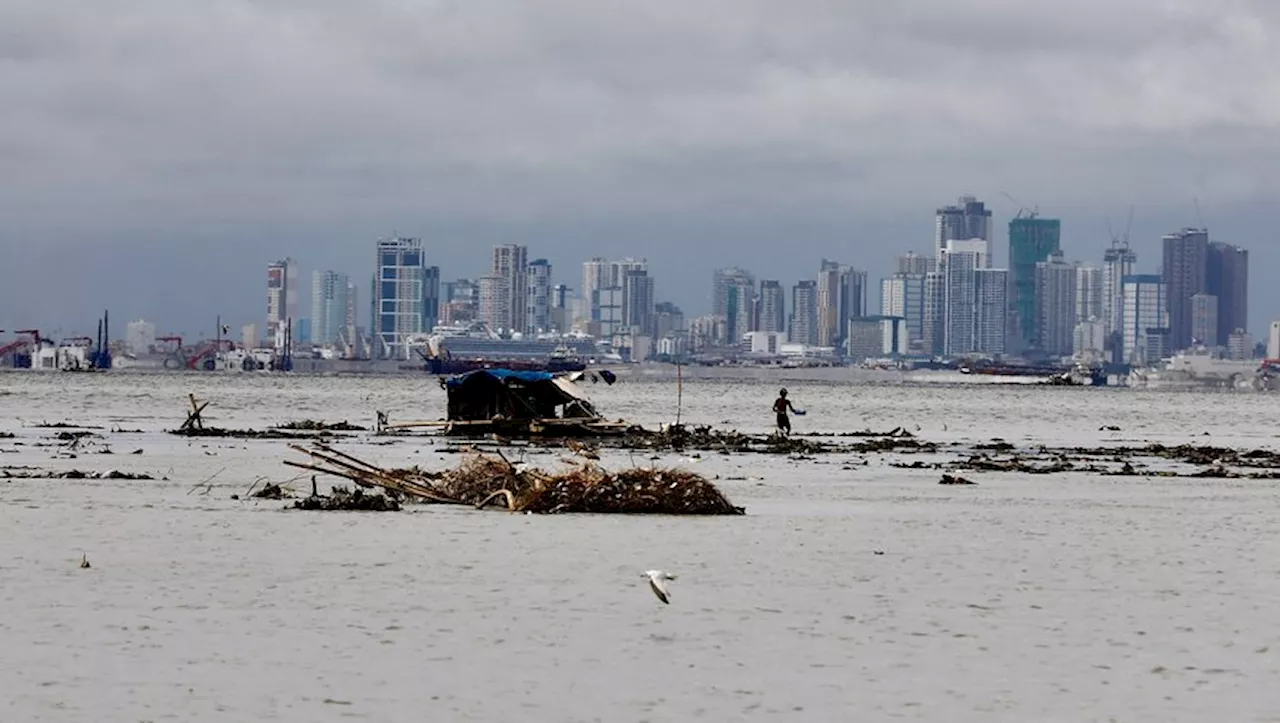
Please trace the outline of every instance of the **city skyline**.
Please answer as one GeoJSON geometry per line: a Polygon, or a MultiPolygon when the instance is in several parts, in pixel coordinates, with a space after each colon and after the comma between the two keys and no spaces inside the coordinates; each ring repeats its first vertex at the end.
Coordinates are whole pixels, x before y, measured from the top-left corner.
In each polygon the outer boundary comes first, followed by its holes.
{"type": "MultiPolygon", "coordinates": [[[[845,330],[831,318],[871,317],[878,313],[890,313],[892,305],[906,302],[891,300],[885,286],[891,279],[893,273],[877,279],[866,272],[838,262],[820,258],[816,272],[811,271],[808,280],[814,280],[813,304],[816,317],[812,323],[814,339],[811,343],[816,346],[830,346],[834,340],[844,341],[845,330]],[[856,305],[850,307],[848,298],[841,299],[839,308],[841,313],[836,315],[830,304],[834,288],[838,285],[847,298],[848,292],[843,279],[850,274],[861,298],[856,305]],[[867,296],[879,296],[879,304],[869,303],[867,296]],[[850,308],[858,310],[856,314],[849,313],[850,308]]],[[[544,258],[536,258],[532,264],[528,261],[529,251],[526,246],[515,244],[498,244],[490,250],[493,257],[489,273],[444,285],[445,290],[455,283],[467,282],[475,285],[477,317],[493,323],[494,318],[485,318],[482,292],[488,279],[495,294],[501,294],[504,309],[531,302],[522,295],[518,300],[510,291],[511,282],[504,277],[514,274],[531,299],[536,292],[532,281],[524,282],[536,266],[543,268],[539,275],[539,285],[547,287],[540,292],[547,307],[539,318],[550,319],[550,290],[552,285],[559,286],[561,294],[580,296],[581,292],[559,281],[572,280],[573,272],[552,273],[553,265],[544,258]],[[500,282],[501,290],[494,285],[500,282]]],[[[592,277],[604,273],[605,282],[616,286],[619,292],[616,302],[618,310],[613,326],[638,326],[648,330],[654,305],[660,300],[669,303],[670,299],[660,293],[655,295],[653,277],[648,275],[648,260],[637,261],[629,257],[620,261],[611,261],[597,257],[582,262],[583,273],[582,286],[591,283],[592,277]],[[645,282],[640,288],[646,306],[637,324],[634,310],[628,308],[624,286],[634,286],[628,278],[632,269],[639,271],[637,277],[645,282]],[[592,269],[597,266],[603,270],[593,273],[592,269]]],[[[288,292],[284,296],[273,290],[269,281],[266,325],[262,326],[266,333],[262,341],[269,343],[274,338],[279,342],[287,313],[277,298],[288,297],[288,308],[297,312],[293,333],[295,341],[323,343],[316,335],[324,333],[325,319],[315,319],[316,302],[314,298],[315,290],[319,288],[321,271],[312,271],[311,296],[300,300],[298,290],[309,285],[295,281],[309,276],[299,271],[300,263],[291,257],[267,266],[269,279],[279,276],[296,280],[288,284],[288,292]],[[272,314],[278,315],[278,323],[273,327],[272,314]],[[310,315],[303,311],[308,308],[313,311],[310,315]]],[[[1097,279],[1088,283],[1099,285],[1108,283],[1107,261],[1118,255],[1114,241],[1102,254],[1102,265],[1095,259],[1082,258],[1073,254],[1064,258],[1060,243],[1061,219],[1023,218],[1024,208],[1009,221],[1007,243],[1000,243],[999,237],[994,241],[984,241],[980,252],[981,264],[988,268],[992,266],[998,249],[1004,246],[1012,248],[1023,244],[1022,237],[1029,223],[1052,230],[1050,243],[1035,252],[1036,260],[1047,259],[1046,253],[1054,256],[1061,263],[1074,266],[1079,271],[1097,275],[1097,279]]],[[[746,286],[742,288],[743,293],[735,296],[737,307],[732,317],[745,319],[738,330],[740,339],[745,330],[770,330],[767,325],[761,325],[761,291],[766,283],[775,283],[782,289],[783,325],[782,331],[789,331],[795,325],[795,287],[791,284],[768,279],[759,280],[748,270],[735,267],[727,267],[713,273],[713,286],[719,282],[714,282],[714,275],[724,272],[743,276],[746,286]]],[[[1205,250],[1199,254],[1201,273],[1205,273],[1211,258],[1208,249],[1213,249],[1215,290],[1223,293],[1223,275],[1233,269],[1238,273],[1243,269],[1247,274],[1248,250],[1212,239],[1210,235],[1200,230],[1185,228],[1175,234],[1162,234],[1161,241],[1167,248],[1171,238],[1194,231],[1205,250]]],[[[910,248],[896,258],[897,270],[920,271],[937,266],[937,261],[921,254],[910,248]]],[[[1246,307],[1238,288],[1231,297],[1232,285],[1228,282],[1225,309],[1219,312],[1219,306],[1214,299],[1214,313],[1225,319],[1240,319],[1246,307]]],[[[435,284],[433,293],[441,294],[439,278],[441,271],[430,263],[430,243],[416,238],[409,240],[418,245],[420,262],[431,267],[430,283],[435,284]]],[[[1075,316],[1079,322],[1096,315],[1105,324],[1109,308],[1119,307],[1119,298],[1114,306],[1108,306],[1105,287],[1097,290],[1100,296],[1097,308],[1075,316]]],[[[944,346],[948,332],[946,315],[950,311],[942,311],[938,321],[943,328],[935,332],[940,342],[931,346],[939,353],[959,353],[959,349],[944,346]]],[[[434,298],[430,311],[422,316],[428,331],[432,323],[440,321],[450,299],[434,298]]],[[[1011,281],[1006,291],[1011,295],[1006,302],[1009,309],[1008,322],[1011,327],[1010,343],[1016,343],[1017,335],[1014,323],[1019,316],[1016,303],[1012,296],[1016,284],[1011,281]]],[[[510,331],[523,331],[533,319],[533,310],[523,310],[518,314],[521,325],[498,323],[494,328],[510,331]]],[[[1074,333],[1072,329],[1063,330],[1063,323],[1069,327],[1074,325],[1064,321],[1056,328],[1055,349],[1061,347],[1074,333]]],[[[717,292],[712,288],[711,308],[683,308],[685,316],[690,317],[709,311],[715,313],[717,292]]],[[[1216,340],[1211,345],[1226,346],[1228,331],[1219,331],[1220,326],[1215,323],[1216,340]]],[[[991,353],[1016,352],[997,345],[991,348],[974,348],[970,350],[991,353]]],[[[980,227],[991,236],[991,212],[987,210],[980,227]]],[[[968,203],[983,207],[983,202],[967,195],[961,198],[961,205],[968,203]]],[[[1034,323],[1037,329],[1043,327],[1047,322],[1036,308],[1034,323]]],[[[1040,264],[1033,260],[1031,284],[1034,290],[1040,264]]],[[[955,207],[938,208],[936,229],[941,229],[944,211],[955,207]]],[[[355,284],[348,282],[351,289],[342,295],[344,304],[346,296],[356,299],[355,284]]],[[[947,242],[959,250],[965,250],[970,241],[947,242]]],[[[732,328],[726,326],[718,343],[726,343],[732,328]]],[[[927,332],[913,330],[911,340],[918,342],[927,332]]],[[[1195,289],[1205,291],[1209,289],[1208,276],[1195,289]]],[[[345,273],[326,270],[324,276],[346,277],[345,273]]],[[[1070,304],[1077,304],[1078,292],[1072,291],[1070,304]]],[[[1126,267],[1128,271],[1142,270],[1142,264],[1126,267]]],[[[355,310],[356,326],[360,326],[360,312],[355,310]]],[[[1162,259],[1157,271],[1162,270],[1169,259],[1162,259]]],[[[1128,250],[1126,259],[1135,259],[1135,252],[1128,250]]],[[[1170,343],[1175,348],[1182,348],[1171,336],[1170,343]]],[[[258,319],[250,319],[248,323],[256,325],[262,322],[258,319]]],[[[1042,348],[1041,340],[1036,339],[1033,347],[1042,348]]],[[[1076,284],[1087,283],[1083,278],[1072,282],[1076,284]]],[[[802,327],[807,338],[808,330],[804,323],[802,327]]],[[[993,332],[988,331],[988,338],[995,338],[993,332]]],[[[603,336],[608,337],[614,332],[606,331],[603,336]]],[[[774,309],[770,312],[776,316],[780,311],[774,309]]],[[[577,316],[571,315],[565,318],[577,320],[577,316]]],[[[1256,336],[1265,339],[1265,333],[1256,336]]],[[[910,323],[919,325],[918,319],[910,323]]],[[[803,277],[797,283],[807,281],[803,277]]],[[[348,309],[348,321],[352,309],[348,309]]],[[[945,256],[945,249],[939,256],[945,256]]]]}
{"type": "MultiPolygon", "coordinates": [[[[1086,5],[1061,22],[1045,23],[1043,5],[995,3],[836,5],[812,1],[733,8],[737,23],[695,6],[604,9],[577,1],[495,15],[481,3],[450,9],[373,0],[357,5],[194,7],[123,3],[104,24],[95,5],[20,3],[4,12],[6,72],[0,82],[9,105],[0,206],[0,329],[39,326],[53,333],[92,333],[100,307],[119,318],[154,317],[160,327],[189,335],[211,327],[218,313],[237,322],[259,318],[261,265],[287,256],[312,269],[364,274],[366,240],[400,233],[423,238],[447,276],[479,276],[487,265],[472,250],[515,241],[562,270],[593,257],[645,256],[666,297],[690,311],[707,303],[706,276],[727,262],[788,283],[809,276],[813,259],[836,258],[881,279],[905,248],[930,253],[935,211],[968,193],[984,201],[997,231],[1025,204],[1064,222],[1062,243],[1075,258],[1093,259],[1134,205],[1133,245],[1145,266],[1160,254],[1160,237],[1183,227],[1208,227],[1217,240],[1249,248],[1255,269],[1280,264],[1270,209],[1280,172],[1273,134],[1276,48],[1267,42],[1280,10],[1262,2],[1171,5],[1154,0],[1086,5]],[[48,271],[55,269],[59,293],[48,293],[48,271]],[[944,78],[964,77],[962,93],[944,78]]],[[[1256,283],[1249,289],[1250,331],[1259,336],[1280,307],[1280,290],[1256,283]]]]}

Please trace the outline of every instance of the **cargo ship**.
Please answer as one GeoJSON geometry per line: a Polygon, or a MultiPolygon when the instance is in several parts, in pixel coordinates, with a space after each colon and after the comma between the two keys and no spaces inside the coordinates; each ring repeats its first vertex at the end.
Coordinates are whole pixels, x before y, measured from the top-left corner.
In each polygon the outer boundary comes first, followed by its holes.
{"type": "Polygon", "coordinates": [[[467,327],[438,327],[425,344],[425,348],[415,347],[415,351],[423,359],[423,370],[434,375],[456,375],[478,370],[502,368],[517,371],[547,372],[556,374],[583,371],[594,358],[595,350],[594,340],[587,337],[560,337],[504,339],[480,325],[467,327]]]}

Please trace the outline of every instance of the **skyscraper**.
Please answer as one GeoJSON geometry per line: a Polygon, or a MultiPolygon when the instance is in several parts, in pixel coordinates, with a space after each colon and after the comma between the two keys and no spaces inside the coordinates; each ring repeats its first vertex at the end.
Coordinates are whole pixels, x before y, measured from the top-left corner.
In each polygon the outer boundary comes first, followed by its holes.
{"type": "Polygon", "coordinates": [[[817,279],[818,301],[818,346],[839,346],[847,335],[849,319],[866,316],[866,273],[823,258],[817,279]]]}
{"type": "Polygon", "coordinates": [[[1040,342],[1039,349],[1051,356],[1067,356],[1073,352],[1074,332],[1077,320],[1077,301],[1078,279],[1077,267],[1066,262],[1061,251],[1056,251],[1045,261],[1037,263],[1036,276],[1036,307],[1038,311],[1037,336],[1040,342]]]}
{"type": "Polygon", "coordinates": [[[1123,239],[1113,239],[1111,247],[1104,253],[1103,282],[1103,313],[1099,316],[1105,323],[1107,336],[1112,340],[1109,344],[1119,340],[1119,335],[1123,326],[1123,278],[1133,275],[1137,259],[1136,253],[1130,249],[1127,237],[1123,239]]]}
{"type": "Polygon", "coordinates": [[[1168,305],[1167,288],[1160,275],[1131,275],[1123,279],[1123,313],[1122,336],[1123,359],[1127,363],[1138,366],[1154,363],[1164,356],[1170,331],[1168,305]]]}
{"type": "Polygon", "coordinates": [[[479,299],[477,313],[477,319],[486,325],[491,332],[500,334],[511,329],[510,310],[510,293],[507,277],[495,274],[488,274],[477,279],[478,295],[479,299]]]}
{"type": "Polygon", "coordinates": [[[526,333],[533,334],[549,331],[552,326],[551,312],[552,308],[552,265],[545,259],[537,259],[529,263],[527,270],[527,298],[526,302],[527,318],[524,328],[526,333]]]}
{"type": "Polygon", "coordinates": [[[978,269],[985,267],[986,261],[982,241],[967,242],[951,240],[947,244],[940,267],[944,275],[944,298],[943,315],[944,353],[948,356],[956,356],[979,351],[977,337],[978,269]]]}
{"type": "Polygon", "coordinates": [[[1036,335],[1039,313],[1036,304],[1035,284],[1037,264],[1047,260],[1052,253],[1060,250],[1061,223],[1058,219],[1038,218],[1033,215],[1027,217],[1019,216],[1009,221],[1009,274],[1010,278],[1009,301],[1013,329],[1021,348],[1040,348],[1040,341],[1036,335]]]}
{"type": "Polygon", "coordinates": [[[945,342],[946,293],[945,274],[940,269],[926,273],[924,281],[924,307],[921,334],[921,352],[930,356],[938,356],[944,354],[945,342]]]}
{"type": "Polygon", "coordinates": [[[982,268],[977,270],[977,299],[976,330],[977,351],[986,355],[1000,356],[1006,353],[1007,329],[1007,296],[1009,281],[1009,274],[1007,269],[982,268]]]}
{"type": "Polygon", "coordinates": [[[842,339],[847,335],[849,319],[864,317],[870,315],[867,303],[867,272],[844,266],[840,269],[839,290],[839,306],[840,326],[838,337],[842,339]]]}
{"type": "Polygon", "coordinates": [[[1075,268],[1076,278],[1076,289],[1075,293],[1076,305],[1073,323],[1079,323],[1094,320],[1101,322],[1105,319],[1106,311],[1104,305],[1105,293],[1104,270],[1093,266],[1076,264],[1075,268]]]}
{"type": "Polygon", "coordinates": [[[295,260],[288,258],[268,265],[267,280],[267,321],[266,325],[268,340],[278,351],[285,347],[285,334],[290,322],[298,318],[298,287],[303,283],[295,260]]]}
{"type": "Polygon", "coordinates": [[[633,268],[624,272],[622,279],[623,297],[623,326],[627,329],[639,329],[641,334],[648,335],[652,333],[653,319],[655,304],[655,292],[654,279],[648,275],[647,268],[633,268]]]}
{"type": "Polygon", "coordinates": [[[319,345],[329,345],[338,343],[347,325],[348,319],[348,294],[351,287],[350,279],[346,275],[330,271],[315,270],[312,275],[311,306],[312,342],[319,345]]]}
{"type": "Polygon", "coordinates": [[[377,241],[377,260],[372,302],[372,326],[375,346],[374,357],[407,358],[408,351],[404,344],[406,336],[430,331],[436,322],[439,302],[439,268],[427,266],[421,239],[394,237],[377,241]]]}
{"type": "Polygon", "coordinates": [[[816,345],[818,341],[818,285],[816,281],[806,280],[798,282],[793,288],[792,312],[788,334],[789,340],[793,343],[811,345],[816,345]]]}
{"type": "MultiPolygon", "coordinates": [[[[990,241],[991,211],[985,208],[985,204],[972,196],[961,196],[957,205],[938,208],[936,214],[935,243],[935,258],[940,259],[946,249],[947,242],[953,240],[967,240],[976,238],[990,241]]],[[[922,273],[928,273],[928,268],[922,273]]]]}
{"type": "MultiPolygon", "coordinates": [[[[625,275],[631,271],[647,271],[647,260],[628,258],[617,261],[611,261],[598,256],[584,263],[582,297],[586,302],[588,317],[579,321],[600,320],[599,307],[594,303],[598,296],[597,292],[603,289],[625,289],[625,275]]],[[[625,297],[622,301],[624,309],[627,304],[625,297]]]]}
{"type": "Polygon", "coordinates": [[[528,267],[527,246],[513,244],[494,246],[491,275],[503,278],[506,296],[497,317],[502,323],[499,328],[513,332],[525,332],[528,319],[527,314],[528,285],[527,276],[528,267]]]}
{"type": "Polygon", "coordinates": [[[1248,308],[1247,303],[1248,281],[1248,250],[1222,242],[1210,242],[1207,251],[1207,291],[1217,297],[1218,312],[1216,345],[1224,346],[1233,332],[1238,329],[1248,330],[1248,308]]]}
{"type": "Polygon", "coordinates": [[[715,340],[720,344],[738,345],[746,333],[754,330],[751,326],[752,309],[755,296],[755,277],[741,268],[731,267],[716,270],[713,277],[712,315],[725,319],[725,338],[715,340]]]}
{"type": "Polygon", "coordinates": [[[785,296],[783,287],[778,280],[763,280],[760,284],[760,296],[759,331],[785,333],[787,329],[785,307],[785,296]]]}
{"type": "Polygon", "coordinates": [[[1162,237],[1163,257],[1162,277],[1166,287],[1169,320],[1169,353],[1183,350],[1191,346],[1192,330],[1191,297],[1207,290],[1208,233],[1205,229],[1184,228],[1178,232],[1162,237]]]}
{"type": "Polygon", "coordinates": [[[840,335],[840,263],[822,259],[817,279],[817,317],[818,321],[817,346],[833,346],[840,335]]]}
{"type": "MultiPolygon", "coordinates": [[[[964,241],[949,240],[939,265],[942,297],[941,316],[942,350],[945,355],[952,356],[971,354],[1003,354],[1005,350],[1004,339],[1007,272],[1003,269],[990,269],[990,243],[976,238],[964,241]]],[[[926,295],[929,289],[927,274],[926,279],[926,295]]]]}

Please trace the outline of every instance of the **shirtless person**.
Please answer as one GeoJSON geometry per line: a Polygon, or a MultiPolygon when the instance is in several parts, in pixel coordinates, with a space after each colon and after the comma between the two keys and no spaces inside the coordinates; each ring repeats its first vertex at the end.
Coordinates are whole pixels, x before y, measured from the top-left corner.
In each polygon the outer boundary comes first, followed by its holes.
{"type": "Polygon", "coordinates": [[[787,398],[787,391],[785,388],[780,391],[778,399],[773,403],[773,410],[776,415],[776,424],[780,434],[790,435],[791,427],[787,411],[796,412],[795,408],[787,398]]]}

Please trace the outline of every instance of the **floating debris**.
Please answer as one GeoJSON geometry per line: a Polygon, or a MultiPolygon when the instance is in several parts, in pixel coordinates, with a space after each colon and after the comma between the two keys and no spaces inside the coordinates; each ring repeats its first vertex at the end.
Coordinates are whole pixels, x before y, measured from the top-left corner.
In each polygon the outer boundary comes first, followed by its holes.
{"type": "Polygon", "coordinates": [[[948,474],[943,474],[939,482],[940,485],[975,485],[978,484],[965,478],[948,474]]]}
{"type": "Polygon", "coordinates": [[[115,470],[104,472],[89,472],[75,469],[64,471],[56,471],[27,467],[6,467],[0,469],[0,479],[60,479],[83,480],[124,480],[147,481],[156,479],[148,474],[123,472],[115,470]]]}
{"type": "Polygon", "coordinates": [[[351,432],[368,431],[365,427],[351,424],[346,421],[330,423],[310,419],[290,422],[276,426],[275,429],[293,431],[336,431],[351,432]]]}
{"type": "Polygon", "coordinates": [[[286,499],[284,498],[294,496],[277,484],[268,483],[260,489],[252,494],[251,496],[255,498],[277,500],[286,499]]]}
{"type": "Polygon", "coordinates": [[[169,431],[169,433],[178,436],[194,438],[270,439],[281,440],[305,440],[336,436],[333,432],[327,430],[309,431],[298,431],[276,428],[263,430],[247,429],[228,429],[213,427],[187,427],[169,431]]]}
{"type": "Polygon", "coordinates": [[[329,496],[313,495],[294,502],[294,509],[318,511],[399,511],[401,507],[400,502],[393,498],[380,493],[367,493],[359,488],[349,491],[346,487],[336,486],[331,489],[329,496]]]}
{"type": "Polygon", "coordinates": [[[498,503],[513,512],[548,513],[605,513],[707,515],[742,515],[746,510],[733,506],[711,482],[694,473],[675,469],[637,468],[612,473],[589,461],[556,474],[513,464],[499,453],[495,456],[474,453],[453,469],[442,472],[429,472],[418,469],[390,470],[380,468],[319,443],[314,448],[292,447],[312,457],[313,464],[285,461],[290,466],[343,477],[363,486],[374,486],[427,503],[467,505],[480,509],[498,503]]]}

